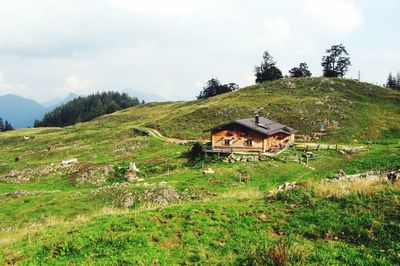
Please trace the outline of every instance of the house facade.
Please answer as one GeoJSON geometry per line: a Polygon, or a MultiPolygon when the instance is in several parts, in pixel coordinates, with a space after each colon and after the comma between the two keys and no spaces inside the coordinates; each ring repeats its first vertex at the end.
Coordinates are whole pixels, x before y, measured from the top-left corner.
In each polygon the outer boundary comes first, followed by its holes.
{"type": "Polygon", "coordinates": [[[246,119],[237,120],[206,130],[211,132],[211,151],[216,152],[262,152],[275,152],[284,148],[294,142],[295,129],[289,127],[266,118],[256,115],[255,117],[246,119]]]}

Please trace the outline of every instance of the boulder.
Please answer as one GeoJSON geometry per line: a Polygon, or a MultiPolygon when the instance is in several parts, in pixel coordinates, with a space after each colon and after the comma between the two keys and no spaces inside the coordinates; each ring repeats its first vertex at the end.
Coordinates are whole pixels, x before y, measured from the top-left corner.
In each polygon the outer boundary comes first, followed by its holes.
{"type": "Polygon", "coordinates": [[[135,163],[134,162],[130,162],[128,172],[127,171],[128,175],[128,181],[138,180],[138,174],[140,171],[137,167],[135,163]]]}
{"type": "Polygon", "coordinates": [[[399,178],[399,173],[395,171],[390,171],[392,172],[388,172],[387,176],[388,180],[392,182],[396,182],[399,178]]]}
{"type": "Polygon", "coordinates": [[[71,159],[66,159],[61,161],[61,165],[64,166],[72,165],[73,164],[77,163],[78,159],[76,158],[69,158],[71,159]]]}
{"type": "Polygon", "coordinates": [[[216,172],[210,168],[208,168],[202,172],[204,173],[202,174],[213,174],[216,172]]]}

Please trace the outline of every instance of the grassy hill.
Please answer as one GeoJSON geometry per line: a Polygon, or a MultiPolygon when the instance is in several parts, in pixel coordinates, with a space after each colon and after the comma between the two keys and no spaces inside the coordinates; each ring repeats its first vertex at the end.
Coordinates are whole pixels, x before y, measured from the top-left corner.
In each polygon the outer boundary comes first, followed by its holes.
{"type": "Polygon", "coordinates": [[[399,135],[400,123],[400,101],[399,92],[376,86],[351,80],[318,78],[306,78],[304,79],[284,79],[252,86],[230,93],[221,95],[201,101],[162,103],[146,105],[139,108],[134,108],[99,119],[98,123],[104,122],[121,123],[140,122],[147,126],[157,128],[166,135],[184,138],[191,138],[208,136],[202,130],[227,121],[253,116],[256,111],[262,115],[289,125],[299,130],[300,135],[320,130],[321,123],[325,125],[330,134],[329,139],[336,139],[342,141],[357,139],[372,139],[395,134],[399,135]]]}
{"type": "Polygon", "coordinates": [[[374,181],[365,178],[352,182],[325,183],[320,181],[334,175],[342,168],[348,175],[373,170],[387,171],[400,168],[400,94],[380,87],[349,80],[309,78],[305,79],[286,79],[250,87],[202,101],[157,103],[139,106],[69,127],[26,129],[0,134],[0,264],[89,264],[164,265],[187,264],[275,265],[398,264],[400,260],[399,210],[400,184],[383,182],[383,175],[374,181]],[[307,164],[298,162],[304,151],[291,149],[271,159],[253,162],[226,163],[222,158],[210,157],[190,164],[183,155],[188,146],[169,143],[151,136],[142,136],[132,129],[140,127],[154,127],[166,136],[192,139],[208,137],[202,130],[229,120],[251,116],[256,111],[263,115],[297,128],[301,134],[309,134],[319,129],[321,122],[327,126],[328,134],[321,142],[349,145],[361,145],[371,138],[374,142],[368,149],[352,154],[343,154],[335,150],[313,151],[319,157],[307,164]],[[140,170],[140,179],[122,183],[128,162],[135,162],[140,170]],[[297,182],[297,188],[266,198],[268,192],[284,182],[297,182]],[[78,164],[66,167],[60,166],[61,159],[78,158],[78,164]],[[249,183],[241,183],[238,179],[241,173],[248,173],[252,179],[249,183]],[[209,167],[216,171],[213,175],[205,175],[201,172],[209,167]]]}

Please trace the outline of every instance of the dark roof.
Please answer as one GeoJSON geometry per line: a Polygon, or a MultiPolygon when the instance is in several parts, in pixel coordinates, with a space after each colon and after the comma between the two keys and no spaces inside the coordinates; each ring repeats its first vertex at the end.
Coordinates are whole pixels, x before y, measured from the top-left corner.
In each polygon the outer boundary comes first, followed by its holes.
{"type": "Polygon", "coordinates": [[[205,130],[205,132],[210,131],[218,130],[230,125],[235,124],[241,125],[248,128],[265,135],[273,135],[277,133],[292,134],[296,132],[296,130],[294,129],[279,123],[263,117],[259,117],[259,122],[260,123],[256,124],[254,116],[253,118],[251,118],[236,120],[205,130]]]}

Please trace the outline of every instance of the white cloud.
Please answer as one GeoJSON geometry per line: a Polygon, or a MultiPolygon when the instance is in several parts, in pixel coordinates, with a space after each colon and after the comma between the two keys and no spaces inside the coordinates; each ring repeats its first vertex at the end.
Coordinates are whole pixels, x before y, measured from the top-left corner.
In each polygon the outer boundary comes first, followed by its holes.
{"type": "Polygon", "coordinates": [[[5,78],[3,73],[0,70],[0,95],[7,94],[27,95],[30,95],[32,92],[28,89],[26,85],[19,83],[11,84],[13,83],[8,83],[5,78]]]}
{"type": "Polygon", "coordinates": [[[311,17],[315,19],[316,23],[321,24],[324,26],[328,26],[329,30],[333,30],[338,32],[349,33],[353,31],[356,27],[360,25],[363,19],[362,12],[358,8],[355,3],[351,0],[305,0],[304,7],[306,11],[311,17]]]}
{"type": "Polygon", "coordinates": [[[65,80],[64,84],[60,87],[54,90],[53,93],[56,96],[64,96],[71,92],[75,93],[79,95],[84,95],[93,92],[94,87],[93,89],[94,84],[91,80],[82,78],[77,76],[70,76],[65,79],[65,80]]]}
{"type": "Polygon", "coordinates": [[[283,44],[289,40],[291,32],[291,27],[286,17],[282,16],[268,17],[262,20],[263,27],[261,29],[263,34],[260,34],[261,38],[261,43],[272,45],[279,45],[283,44]]]}
{"type": "Polygon", "coordinates": [[[184,12],[198,12],[212,7],[215,1],[209,0],[193,1],[195,0],[167,0],[169,1],[161,0],[145,0],[147,1],[139,0],[110,0],[111,4],[115,7],[128,11],[136,13],[160,13],[164,14],[173,15],[184,12]]]}
{"type": "MultiPolygon", "coordinates": [[[[18,80],[27,85],[18,89],[22,94],[42,100],[57,96],[62,97],[70,91],[85,94],[99,90],[132,88],[149,91],[171,99],[193,99],[207,80],[214,76],[225,82],[234,82],[245,86],[254,82],[253,67],[261,62],[263,51],[268,50],[277,62],[284,75],[292,67],[306,61],[315,75],[321,74],[320,60],[326,48],[333,44],[342,43],[349,49],[354,65],[350,70],[373,66],[370,57],[363,59],[366,65],[356,66],[358,51],[365,47],[370,49],[391,48],[397,51],[398,35],[382,30],[384,22],[374,20],[387,9],[376,11],[380,6],[387,6],[382,1],[348,0],[253,0],[249,1],[231,0],[84,0],[35,0],[0,0],[0,69],[6,70],[8,83],[15,87],[18,80]],[[374,12],[371,21],[371,4],[374,12]]],[[[392,64],[388,55],[378,59],[384,64],[392,64]]],[[[391,11],[399,6],[399,1],[392,0],[391,11]]],[[[388,75],[380,68],[376,77],[388,75]]],[[[393,13],[386,17],[391,18],[397,14],[393,13]]]]}

